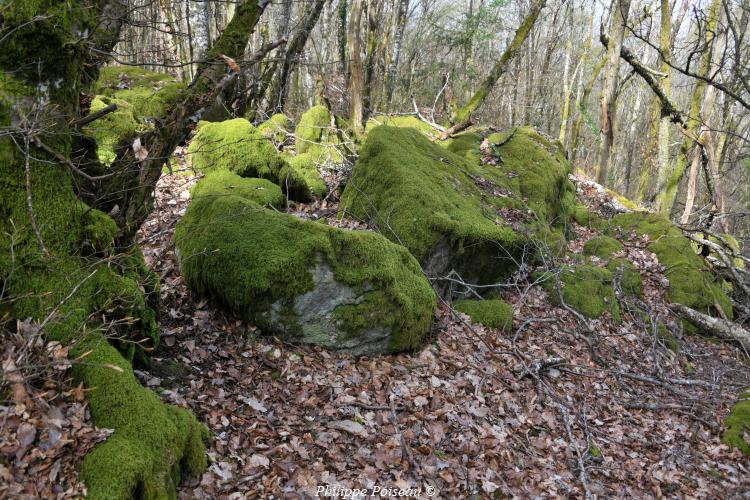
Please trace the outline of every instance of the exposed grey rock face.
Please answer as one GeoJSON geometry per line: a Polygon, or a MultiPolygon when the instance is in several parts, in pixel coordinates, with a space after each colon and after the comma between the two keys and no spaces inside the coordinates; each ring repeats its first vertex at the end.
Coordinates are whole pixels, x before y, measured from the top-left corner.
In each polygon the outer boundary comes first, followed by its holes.
{"type": "Polygon", "coordinates": [[[356,306],[362,303],[367,293],[372,291],[373,286],[367,282],[356,288],[347,285],[336,280],[333,269],[319,257],[316,265],[311,271],[313,282],[313,289],[308,292],[274,302],[269,310],[259,315],[259,322],[267,324],[267,328],[284,339],[320,346],[332,350],[355,355],[372,355],[388,351],[389,340],[393,329],[374,324],[367,326],[354,335],[344,330],[341,321],[336,315],[336,309],[341,306],[356,306]]]}

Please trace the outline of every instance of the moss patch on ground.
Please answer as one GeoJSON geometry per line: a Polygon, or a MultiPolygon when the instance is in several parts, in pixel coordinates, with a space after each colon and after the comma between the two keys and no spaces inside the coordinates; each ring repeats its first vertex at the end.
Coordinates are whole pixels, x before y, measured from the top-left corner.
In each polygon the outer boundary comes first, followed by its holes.
{"type": "Polygon", "coordinates": [[[722,436],[722,442],[730,446],[738,448],[745,454],[750,456],[750,443],[747,439],[750,434],[750,389],[740,396],[741,401],[736,403],[729,414],[724,421],[725,430],[722,436]]]}
{"type": "Polygon", "coordinates": [[[468,315],[472,321],[486,326],[490,328],[496,328],[508,333],[511,331],[513,315],[513,310],[511,305],[499,299],[490,299],[486,300],[459,300],[453,301],[452,305],[455,309],[468,315]]]}
{"type": "Polygon", "coordinates": [[[586,316],[593,319],[597,318],[606,311],[610,313],[614,321],[619,323],[621,319],[619,305],[614,293],[612,273],[607,269],[598,267],[588,264],[580,264],[573,266],[568,266],[562,269],[560,276],[561,289],[559,291],[555,279],[549,279],[543,283],[547,290],[551,302],[556,305],[561,305],[560,294],[567,305],[586,316]]]}
{"type": "Polygon", "coordinates": [[[362,298],[335,312],[336,325],[349,333],[337,340],[344,344],[357,333],[359,320],[366,318],[369,327],[377,325],[391,331],[387,350],[395,352],[414,348],[430,328],[436,303],[435,295],[416,261],[406,250],[375,233],[343,230],[264,209],[255,203],[236,196],[211,198],[195,198],[176,228],[175,241],[181,257],[182,272],[191,288],[199,295],[209,297],[242,318],[252,321],[265,330],[272,327],[269,315],[284,323],[283,331],[277,332],[290,339],[317,343],[325,340],[313,338],[326,332],[307,332],[297,319],[301,312],[297,301],[299,297],[314,290],[320,269],[325,275],[325,266],[331,269],[336,282],[351,288],[353,296],[362,298]]]}
{"type": "Polygon", "coordinates": [[[583,249],[584,255],[593,255],[603,259],[608,259],[613,254],[623,249],[623,245],[617,240],[608,236],[603,235],[592,238],[585,243],[583,249]]]}
{"type": "Polygon", "coordinates": [[[599,230],[605,230],[608,226],[608,222],[596,214],[589,211],[588,207],[578,203],[574,205],[572,213],[572,219],[581,226],[599,230]]]}
{"type": "Polygon", "coordinates": [[[707,314],[715,314],[717,304],[729,318],[733,317],[731,301],[722,288],[722,283],[708,268],[704,260],[693,251],[690,240],[683,235],[681,230],[665,218],[659,215],[645,212],[635,212],[613,216],[611,233],[618,227],[625,233],[633,231],[639,235],[648,235],[650,242],[647,248],[655,253],[660,263],[666,268],[665,273],[670,283],[667,295],[670,300],[707,314]]]}

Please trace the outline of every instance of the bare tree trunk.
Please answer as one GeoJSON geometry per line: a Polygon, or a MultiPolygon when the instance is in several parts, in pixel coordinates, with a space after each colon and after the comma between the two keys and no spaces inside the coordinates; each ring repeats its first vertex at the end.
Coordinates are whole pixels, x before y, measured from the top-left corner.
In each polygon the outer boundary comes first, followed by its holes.
{"type": "Polygon", "coordinates": [[[372,85],[376,51],[378,38],[377,34],[378,26],[382,12],[383,0],[368,0],[367,17],[367,40],[365,64],[365,77],[363,93],[363,121],[366,122],[372,107],[372,85]]]}
{"type": "Polygon", "coordinates": [[[399,0],[395,14],[394,27],[395,33],[393,50],[386,76],[386,109],[390,112],[395,86],[396,72],[401,49],[406,22],[406,17],[409,1],[407,0],[399,0]]]}
{"type": "Polygon", "coordinates": [[[546,4],[546,0],[536,0],[532,5],[530,10],[517,29],[513,38],[478,89],[467,103],[453,114],[450,121],[453,126],[440,135],[447,137],[468,127],[471,122],[471,114],[479,108],[498,80],[506,72],[508,64],[512,61],[530,33],[541,11],[546,4]]]}
{"type": "Polygon", "coordinates": [[[595,83],[606,61],[606,57],[601,57],[594,67],[591,76],[584,86],[581,98],[577,103],[578,113],[574,122],[571,133],[570,150],[570,160],[574,165],[577,155],[581,126],[585,118],[591,117],[588,111],[588,102],[595,83]]]}
{"type": "Polygon", "coordinates": [[[270,115],[275,113],[282,112],[287,98],[289,76],[296,67],[309,37],[319,18],[325,4],[327,0],[316,0],[305,13],[303,20],[299,29],[289,43],[280,69],[273,81],[271,88],[271,94],[269,98],[269,108],[267,112],[270,115]]]}
{"type": "Polygon", "coordinates": [[[360,30],[363,5],[363,0],[352,0],[350,6],[347,40],[349,60],[350,80],[350,116],[354,130],[357,135],[361,135],[364,131],[363,114],[363,101],[364,79],[363,68],[361,54],[362,43],[360,30]]]}
{"type": "Polygon", "coordinates": [[[611,151],[614,139],[614,123],[616,107],[616,96],[619,80],[620,54],[626,25],[630,9],[630,0],[615,0],[613,6],[610,22],[609,37],[610,42],[607,50],[604,80],[600,105],[600,139],[596,172],[597,183],[606,186],[611,156],[611,151]]]}
{"type": "MultiPolygon", "coordinates": [[[[686,137],[683,141],[675,167],[658,193],[658,208],[661,213],[669,215],[672,209],[677,192],[678,183],[684,174],[687,164],[687,159],[694,142],[692,138],[686,137]]],[[[711,6],[706,24],[705,34],[705,50],[701,56],[698,71],[700,75],[704,76],[708,75],[711,64],[714,36],[716,29],[720,0],[713,0],[711,6]]],[[[700,125],[699,117],[706,87],[706,82],[698,79],[695,84],[690,102],[690,109],[686,128],[689,134],[696,136],[699,131],[700,125]]]]}

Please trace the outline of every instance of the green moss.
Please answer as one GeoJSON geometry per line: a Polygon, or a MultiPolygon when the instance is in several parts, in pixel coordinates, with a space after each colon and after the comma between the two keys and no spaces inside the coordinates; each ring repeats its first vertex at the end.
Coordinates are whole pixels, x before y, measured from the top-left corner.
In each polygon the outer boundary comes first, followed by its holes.
{"type": "MultiPolygon", "coordinates": [[[[560,275],[562,297],[566,304],[587,317],[594,319],[598,317],[607,310],[618,324],[621,319],[619,305],[615,297],[613,287],[612,274],[608,269],[596,267],[588,264],[580,264],[575,266],[563,268],[560,275]]],[[[543,283],[549,294],[550,300],[553,304],[561,305],[560,296],[554,279],[550,279],[543,283]]]]}
{"type": "Polygon", "coordinates": [[[191,191],[192,198],[213,197],[234,195],[244,199],[252,200],[262,206],[268,206],[281,207],[284,203],[284,196],[279,186],[265,179],[251,178],[244,178],[226,170],[215,170],[208,173],[195,185],[191,191]]]}
{"type": "MultiPolygon", "coordinates": [[[[299,336],[303,327],[292,327],[297,321],[295,310],[292,306],[294,298],[313,289],[315,281],[312,269],[319,258],[331,268],[336,281],[353,288],[358,295],[367,294],[368,299],[351,308],[343,308],[337,313],[338,319],[351,329],[353,324],[352,317],[358,315],[369,318],[371,325],[392,326],[389,350],[396,351],[414,348],[429,329],[436,301],[434,293],[422,275],[418,264],[405,249],[374,233],[346,231],[264,209],[254,203],[235,196],[195,199],[176,228],[175,241],[181,257],[182,272],[191,288],[200,295],[209,297],[241,317],[253,321],[264,329],[270,328],[268,314],[276,314],[289,325],[281,334],[299,336]],[[378,307],[372,307],[376,298],[378,307]]],[[[305,341],[314,341],[314,333],[306,333],[305,341]]]]}
{"type": "Polygon", "coordinates": [[[280,144],[285,141],[287,134],[290,130],[290,120],[284,113],[279,113],[272,116],[266,121],[257,126],[258,131],[262,136],[272,140],[276,143],[280,144]]]}
{"type": "Polygon", "coordinates": [[[453,137],[441,143],[444,146],[450,151],[476,164],[480,163],[480,145],[482,141],[482,137],[476,133],[466,132],[453,137]]]}
{"type": "Polygon", "coordinates": [[[575,222],[582,226],[598,230],[604,230],[608,225],[607,221],[606,221],[597,215],[589,211],[589,210],[585,205],[579,204],[575,204],[572,211],[572,217],[575,222]]]}
{"type": "Polygon", "coordinates": [[[722,442],[730,446],[738,448],[746,455],[750,455],[750,443],[745,436],[750,436],[750,391],[747,391],[740,396],[741,401],[738,401],[724,421],[725,430],[722,436],[722,442]]]}
{"type": "Polygon", "coordinates": [[[328,141],[328,129],[331,123],[331,117],[329,112],[325,106],[318,105],[311,108],[302,114],[295,129],[296,144],[296,150],[297,154],[311,153],[315,156],[319,155],[323,146],[320,145],[328,141]]]}
{"type": "Polygon", "coordinates": [[[425,122],[412,115],[390,116],[383,115],[370,118],[366,125],[366,133],[368,133],[372,130],[381,125],[385,125],[393,127],[406,128],[412,128],[419,131],[431,138],[435,136],[437,132],[435,129],[425,122]]]}
{"type": "Polygon", "coordinates": [[[163,74],[132,66],[109,66],[101,69],[95,88],[96,93],[114,99],[127,102],[132,107],[133,113],[141,125],[152,124],[154,119],[163,117],[180,99],[184,85],[169,75],[163,74]]]}
{"type": "Polygon", "coordinates": [[[665,218],[656,214],[641,212],[626,214],[619,214],[612,219],[613,228],[618,227],[626,233],[632,231],[639,235],[647,235],[651,241],[647,248],[655,253],[660,263],[666,268],[665,273],[670,283],[667,295],[672,302],[679,303],[708,314],[714,311],[717,304],[730,319],[733,314],[730,300],[722,288],[722,283],[711,273],[703,259],[693,251],[690,240],[683,235],[680,229],[665,218]]]}
{"type": "Polygon", "coordinates": [[[285,162],[277,153],[274,147],[245,119],[239,118],[220,122],[199,122],[196,135],[192,139],[188,149],[193,167],[197,170],[204,172],[212,170],[228,170],[242,177],[258,177],[267,179],[277,182],[280,170],[285,166],[285,162]]]}
{"type": "Polygon", "coordinates": [[[74,376],[85,383],[90,410],[97,426],[116,430],[111,436],[86,456],[81,468],[81,477],[86,484],[90,498],[126,499],[133,498],[166,498],[176,496],[175,488],[181,473],[192,476],[200,474],[207,465],[202,441],[208,437],[208,432],[189,411],[162,403],[154,393],[141,386],[134,375],[129,363],[99,335],[93,334],[75,346],[75,355],[85,355],[80,364],[74,365],[74,376]]]}
{"type": "Polygon", "coordinates": [[[317,167],[317,160],[313,153],[309,153],[298,154],[287,158],[288,166],[283,169],[280,177],[284,179],[288,178],[293,180],[292,184],[306,186],[306,193],[299,193],[297,199],[306,200],[312,195],[320,199],[324,198],[327,193],[328,188],[325,182],[321,177],[317,167]]]}
{"type": "Polygon", "coordinates": [[[614,274],[618,272],[621,267],[622,271],[622,279],[621,283],[623,292],[626,294],[636,296],[642,296],[643,284],[641,276],[639,271],[631,262],[624,258],[618,258],[610,261],[607,265],[607,269],[614,274]]]}
{"type": "MultiPolygon", "coordinates": [[[[204,431],[186,411],[163,406],[156,396],[137,384],[127,360],[104,337],[112,337],[128,356],[134,356],[137,344],[151,349],[156,341],[155,314],[148,304],[148,293],[158,286],[141,279],[145,266],[137,247],[125,254],[115,254],[112,243],[115,230],[114,222],[105,214],[78,201],[68,167],[33,146],[29,162],[31,194],[36,224],[47,252],[42,252],[33,232],[26,204],[23,156],[7,134],[0,134],[0,279],[3,289],[3,308],[12,318],[46,320],[45,337],[71,346],[71,357],[79,357],[73,369],[74,380],[83,382],[95,424],[115,430],[114,434],[85,460],[82,475],[92,498],[163,497],[174,493],[163,477],[181,469],[194,475],[206,466],[201,441],[192,437],[204,431]],[[174,433],[162,417],[166,411],[174,415],[171,419],[182,423],[174,433]],[[102,362],[119,367],[120,371],[102,366],[102,362]]],[[[11,131],[21,120],[20,112],[29,113],[31,103],[47,102],[37,116],[44,126],[39,139],[61,155],[69,158],[72,140],[69,122],[79,116],[79,96],[87,92],[98,71],[89,46],[96,45],[97,30],[103,2],[58,2],[46,1],[12,2],[2,9],[5,38],[0,53],[0,127],[11,131]],[[34,61],[19,65],[19,61],[34,61]]]]}
{"type": "Polygon", "coordinates": [[[129,142],[139,133],[149,128],[137,119],[134,113],[132,105],[126,101],[102,96],[96,96],[91,105],[90,111],[94,113],[111,104],[117,105],[117,110],[106,115],[93,122],[83,130],[94,137],[97,143],[97,155],[100,162],[105,165],[109,165],[115,160],[118,145],[129,142]]]}
{"type": "Polygon", "coordinates": [[[500,329],[507,333],[511,331],[513,315],[513,310],[511,305],[499,299],[491,299],[489,300],[455,300],[452,304],[455,309],[468,315],[474,322],[482,324],[488,327],[500,329]]]}
{"type": "Polygon", "coordinates": [[[537,218],[544,223],[561,226],[566,224],[574,209],[574,196],[575,188],[568,178],[568,174],[572,171],[559,144],[546,138],[530,127],[520,127],[501,134],[491,134],[487,139],[499,160],[499,166],[495,168],[496,178],[507,177],[509,190],[522,202],[520,208],[527,207],[531,209],[537,218]]]}
{"type": "Polygon", "coordinates": [[[623,249],[623,245],[619,241],[611,237],[602,235],[602,236],[595,237],[589,240],[584,244],[583,251],[584,255],[593,255],[603,259],[608,259],[613,254],[623,249]]]}
{"type": "Polygon", "coordinates": [[[572,188],[567,180],[568,165],[561,157],[549,154],[543,144],[538,144],[532,132],[520,128],[512,140],[503,146],[502,156],[510,158],[505,164],[496,166],[474,163],[432,142],[417,130],[407,127],[381,126],[370,130],[352,175],[342,195],[340,207],[342,214],[371,222],[387,237],[406,246],[426,268],[431,275],[443,275],[452,268],[468,282],[485,284],[505,276],[515,268],[514,258],[518,257],[524,243],[542,228],[566,217],[560,201],[563,193],[572,188]],[[505,220],[509,210],[513,218],[521,220],[517,228],[505,220]],[[519,181],[520,177],[529,183],[528,188],[519,181]],[[522,150],[529,150],[523,160],[522,150]]]}

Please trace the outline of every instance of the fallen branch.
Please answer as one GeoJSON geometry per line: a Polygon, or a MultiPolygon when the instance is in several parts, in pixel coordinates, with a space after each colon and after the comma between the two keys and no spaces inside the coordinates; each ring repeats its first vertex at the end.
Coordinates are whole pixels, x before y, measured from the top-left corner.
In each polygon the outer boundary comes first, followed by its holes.
{"type": "Polygon", "coordinates": [[[79,128],[100,118],[108,114],[117,110],[117,104],[111,104],[95,112],[88,115],[77,120],[71,123],[71,128],[79,128]]]}
{"type": "Polygon", "coordinates": [[[419,108],[413,95],[412,97],[412,101],[417,118],[431,126],[433,128],[440,132],[445,132],[445,128],[430,120],[423,116],[419,109],[419,108]]]}
{"type": "Polygon", "coordinates": [[[716,337],[726,340],[738,343],[746,352],[750,352],[750,332],[746,330],[737,324],[723,319],[710,316],[680,304],[670,304],[669,308],[700,329],[716,337]]]}

